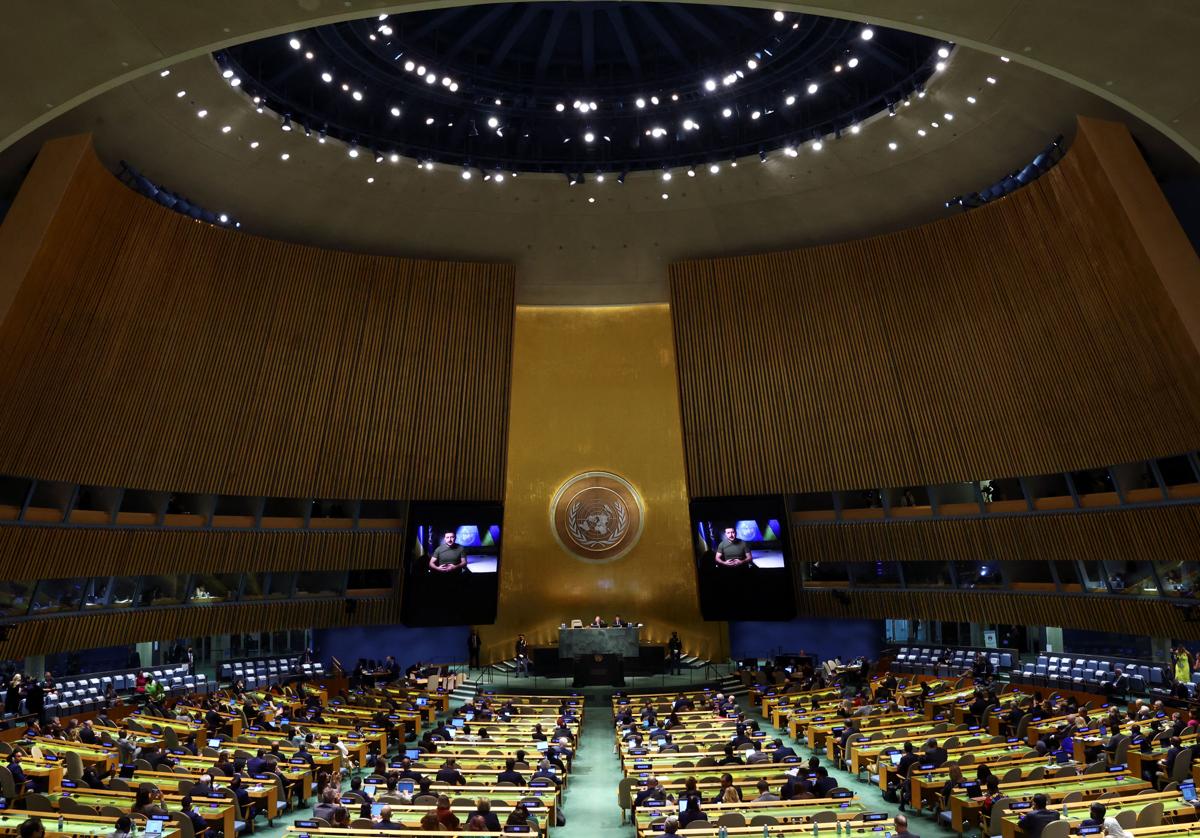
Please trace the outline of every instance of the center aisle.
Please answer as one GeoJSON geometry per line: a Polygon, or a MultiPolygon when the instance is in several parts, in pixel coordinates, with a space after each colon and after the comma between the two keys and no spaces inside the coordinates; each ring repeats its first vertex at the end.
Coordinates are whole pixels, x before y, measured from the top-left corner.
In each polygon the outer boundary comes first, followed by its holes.
{"type": "Polygon", "coordinates": [[[572,765],[568,789],[565,794],[564,811],[567,821],[566,825],[553,831],[554,838],[588,838],[592,836],[617,836],[621,838],[632,838],[634,831],[631,825],[621,825],[621,815],[617,803],[617,790],[621,779],[620,764],[613,752],[614,736],[613,717],[610,704],[606,701],[587,705],[576,757],[572,765]]]}

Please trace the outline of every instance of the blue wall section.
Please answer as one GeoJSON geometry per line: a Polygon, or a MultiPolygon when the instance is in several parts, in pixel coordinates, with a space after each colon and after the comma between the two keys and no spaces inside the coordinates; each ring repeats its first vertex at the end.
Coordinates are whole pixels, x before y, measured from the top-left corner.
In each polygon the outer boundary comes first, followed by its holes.
{"type": "Polygon", "coordinates": [[[863,655],[873,659],[877,657],[884,633],[882,621],[802,619],[787,621],[769,622],[743,621],[729,623],[731,655],[736,659],[770,656],[782,652],[798,652],[802,650],[823,659],[839,656],[844,660],[863,655]]]}
{"type": "Polygon", "coordinates": [[[466,662],[469,626],[414,628],[398,625],[385,625],[317,630],[314,638],[317,658],[328,663],[331,657],[337,657],[349,671],[361,656],[381,660],[389,654],[394,655],[402,669],[417,661],[428,663],[466,662]]]}

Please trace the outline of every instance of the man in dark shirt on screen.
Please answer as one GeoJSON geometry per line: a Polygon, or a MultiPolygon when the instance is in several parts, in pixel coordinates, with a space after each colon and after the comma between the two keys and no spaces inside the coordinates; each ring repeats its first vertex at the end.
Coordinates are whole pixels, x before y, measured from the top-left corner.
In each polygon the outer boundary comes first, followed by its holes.
{"type": "Polygon", "coordinates": [[[454,532],[445,532],[443,538],[443,542],[433,552],[429,565],[432,570],[448,573],[465,571],[467,565],[465,547],[456,543],[456,536],[454,532]]]}
{"type": "Polygon", "coordinates": [[[719,543],[714,557],[717,564],[724,567],[751,567],[753,557],[748,544],[742,539],[737,537],[736,530],[732,527],[725,527],[724,532],[724,539],[719,543]]]}

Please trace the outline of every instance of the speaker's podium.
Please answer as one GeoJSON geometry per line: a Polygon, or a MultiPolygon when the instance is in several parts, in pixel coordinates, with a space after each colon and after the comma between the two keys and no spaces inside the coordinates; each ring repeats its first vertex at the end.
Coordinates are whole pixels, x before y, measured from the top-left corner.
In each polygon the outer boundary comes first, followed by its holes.
{"type": "Polygon", "coordinates": [[[584,627],[580,620],[573,620],[570,626],[562,625],[559,631],[559,657],[574,661],[574,677],[573,686],[608,685],[616,687],[624,686],[624,659],[638,657],[640,642],[640,625],[611,628],[584,627]]]}

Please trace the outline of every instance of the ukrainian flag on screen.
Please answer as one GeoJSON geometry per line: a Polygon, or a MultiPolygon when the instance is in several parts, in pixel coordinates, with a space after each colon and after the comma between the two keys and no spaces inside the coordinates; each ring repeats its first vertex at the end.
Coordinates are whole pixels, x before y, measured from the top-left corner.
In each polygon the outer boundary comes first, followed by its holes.
{"type": "Polygon", "coordinates": [[[779,540],[781,533],[781,528],[779,520],[775,519],[769,519],[768,524],[767,531],[764,537],[764,541],[772,541],[779,540]]]}
{"type": "Polygon", "coordinates": [[[483,537],[482,546],[491,547],[495,546],[499,538],[500,533],[500,529],[498,525],[491,525],[488,527],[487,534],[483,537]]]}
{"type": "Polygon", "coordinates": [[[479,546],[480,542],[479,529],[477,525],[468,525],[459,525],[456,531],[456,542],[463,547],[468,547],[479,546]]]}

